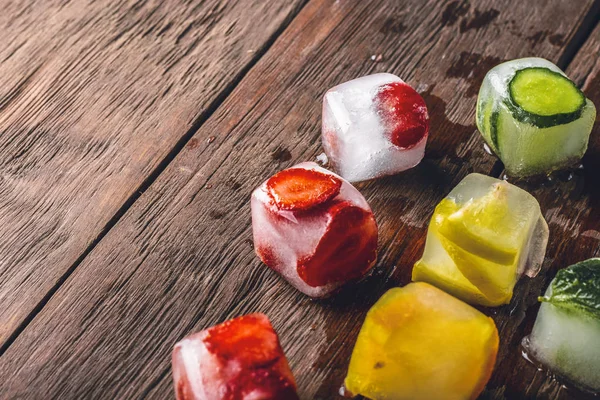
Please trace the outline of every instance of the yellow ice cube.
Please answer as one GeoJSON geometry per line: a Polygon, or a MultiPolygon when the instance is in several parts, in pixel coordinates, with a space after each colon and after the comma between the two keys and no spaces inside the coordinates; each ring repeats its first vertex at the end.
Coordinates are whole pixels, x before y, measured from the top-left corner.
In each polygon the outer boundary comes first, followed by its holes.
{"type": "Polygon", "coordinates": [[[535,198],[523,190],[504,181],[477,174],[471,174],[464,179],[436,208],[430,224],[424,256],[416,264],[413,270],[413,280],[429,282],[468,302],[489,306],[496,306],[509,303],[512,297],[514,287],[520,275],[528,268],[533,271],[539,268],[544,256],[548,235],[548,229],[535,198]]]}
{"type": "Polygon", "coordinates": [[[359,334],[351,359],[345,385],[350,392],[373,400],[430,399],[476,399],[491,376],[497,353],[499,340],[497,330],[493,320],[465,303],[426,283],[419,282],[388,290],[369,311],[359,334]]]}

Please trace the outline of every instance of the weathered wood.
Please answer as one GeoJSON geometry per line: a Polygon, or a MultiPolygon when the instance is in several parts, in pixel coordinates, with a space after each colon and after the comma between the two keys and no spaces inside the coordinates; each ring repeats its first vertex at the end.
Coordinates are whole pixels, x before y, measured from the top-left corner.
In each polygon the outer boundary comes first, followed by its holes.
{"type": "MultiPolygon", "coordinates": [[[[413,262],[421,255],[427,223],[435,205],[468,171],[495,172],[495,160],[482,151],[482,142],[473,124],[476,89],[487,69],[503,59],[535,54],[555,60],[561,56],[592,2],[565,3],[558,0],[521,2],[481,0],[476,2],[388,1],[353,2],[314,0],[307,5],[267,53],[163,173],[89,255],[2,357],[0,364],[0,397],[122,398],[171,396],[170,353],[173,343],[190,332],[254,310],[267,313],[275,325],[298,382],[302,399],[333,399],[345,374],[350,353],[366,311],[387,288],[407,283],[413,262]],[[380,259],[373,277],[327,301],[310,301],[258,262],[252,249],[248,199],[253,188],[275,171],[319,154],[320,97],[326,89],[345,80],[376,71],[394,72],[421,89],[430,109],[433,127],[425,161],[418,167],[399,176],[359,185],[374,209],[380,226],[380,259]],[[370,61],[380,53],[381,63],[370,61]],[[210,136],[216,137],[212,144],[204,141],[210,136]]],[[[487,392],[493,396],[508,390],[502,387],[510,379],[510,394],[522,377],[506,363],[497,371],[487,392]]],[[[517,345],[506,347],[503,335],[503,357],[520,357],[517,345]]],[[[501,326],[504,335],[512,340],[513,335],[501,326]]],[[[520,391],[511,399],[532,392],[520,391]]]]}
{"type": "MultiPolygon", "coordinates": [[[[260,2],[210,0],[194,3],[183,1],[53,1],[4,2],[0,8],[0,151],[0,305],[0,350],[13,333],[63,278],[95,239],[112,224],[113,218],[144,184],[144,180],[152,174],[199,122],[207,116],[277,33],[299,9],[305,0],[276,1],[272,4],[260,2]]],[[[195,138],[203,144],[211,134],[195,138]]]]}

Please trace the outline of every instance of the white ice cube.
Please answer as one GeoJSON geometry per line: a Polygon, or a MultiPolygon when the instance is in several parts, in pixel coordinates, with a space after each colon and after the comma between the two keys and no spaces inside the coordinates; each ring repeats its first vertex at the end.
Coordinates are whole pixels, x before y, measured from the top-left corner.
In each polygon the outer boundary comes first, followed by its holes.
{"type": "Polygon", "coordinates": [[[334,168],[341,176],[351,182],[367,180],[400,172],[413,167],[419,163],[423,157],[429,129],[429,118],[424,100],[417,92],[398,77],[388,73],[380,73],[352,80],[339,85],[327,91],[323,100],[322,129],[322,141],[325,152],[334,168]]]}

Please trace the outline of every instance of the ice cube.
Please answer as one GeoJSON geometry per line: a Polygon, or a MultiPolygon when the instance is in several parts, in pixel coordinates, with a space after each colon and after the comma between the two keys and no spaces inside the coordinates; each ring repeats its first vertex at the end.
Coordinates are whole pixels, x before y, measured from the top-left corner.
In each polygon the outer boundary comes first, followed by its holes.
{"type": "Polygon", "coordinates": [[[172,357],[173,377],[177,400],[227,400],[231,399],[248,400],[266,399],[289,400],[298,399],[295,382],[276,334],[266,316],[262,314],[252,314],[237,318],[186,337],[175,345],[172,357]]]}
{"type": "Polygon", "coordinates": [[[255,250],[260,259],[269,267],[279,273],[300,291],[312,297],[325,297],[346,283],[358,280],[365,276],[375,264],[377,255],[377,226],[370,207],[359,191],[342,178],[312,162],[306,162],[280,172],[269,179],[253,192],[251,200],[253,233],[255,250]]]}
{"type": "Polygon", "coordinates": [[[581,387],[593,392],[600,392],[600,257],[584,261],[559,271],[547,290],[544,297],[539,298],[542,303],[531,335],[523,341],[527,356],[543,364],[552,371],[581,387]]]}
{"type": "Polygon", "coordinates": [[[596,115],[595,106],[558,67],[545,59],[537,58],[524,58],[503,63],[490,70],[484,79],[478,97],[476,123],[486,142],[503,162],[510,176],[523,177],[546,173],[572,165],[581,159],[587,148],[590,134],[596,115]]]}
{"type": "Polygon", "coordinates": [[[509,303],[517,280],[523,273],[534,277],[539,270],[544,258],[548,237],[548,227],[541,213],[539,205],[535,198],[525,191],[507,182],[479,174],[470,174],[462,180],[436,208],[430,223],[423,257],[414,265],[412,280],[429,282],[467,302],[489,306],[496,306],[509,303]]]}
{"type": "Polygon", "coordinates": [[[417,165],[423,157],[429,129],[429,117],[424,100],[415,90],[394,74],[380,73],[352,80],[330,89],[323,97],[322,140],[323,148],[334,168],[341,176],[351,182],[367,180],[404,171],[417,165]]]}
{"type": "Polygon", "coordinates": [[[465,303],[426,283],[419,282],[409,284],[402,288],[394,288],[385,293],[369,311],[358,336],[351,358],[348,373],[344,383],[346,389],[354,395],[361,395],[373,400],[394,399],[475,399],[483,389],[491,375],[497,353],[499,341],[498,333],[493,320],[465,303]]]}

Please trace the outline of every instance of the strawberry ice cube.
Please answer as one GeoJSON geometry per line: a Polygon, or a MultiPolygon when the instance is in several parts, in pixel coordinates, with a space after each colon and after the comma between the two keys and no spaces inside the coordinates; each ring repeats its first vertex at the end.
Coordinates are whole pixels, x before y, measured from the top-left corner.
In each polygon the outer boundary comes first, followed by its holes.
{"type": "Polygon", "coordinates": [[[172,356],[173,376],[177,400],[291,400],[298,399],[295,382],[276,334],[266,316],[262,314],[252,314],[230,320],[187,337],[175,345],[172,356]]]}
{"type": "Polygon", "coordinates": [[[280,274],[296,288],[311,297],[324,297],[339,289],[343,285],[363,278],[375,264],[377,256],[377,225],[371,209],[362,195],[346,180],[312,162],[306,162],[277,173],[253,192],[251,201],[254,244],[256,253],[266,265],[280,274]]]}
{"type": "Polygon", "coordinates": [[[380,73],[355,79],[339,85],[326,92],[323,101],[322,130],[322,142],[325,152],[336,171],[350,182],[362,181],[394,174],[416,166],[423,159],[429,128],[429,117],[426,105],[422,97],[411,87],[394,74],[380,73]]]}

